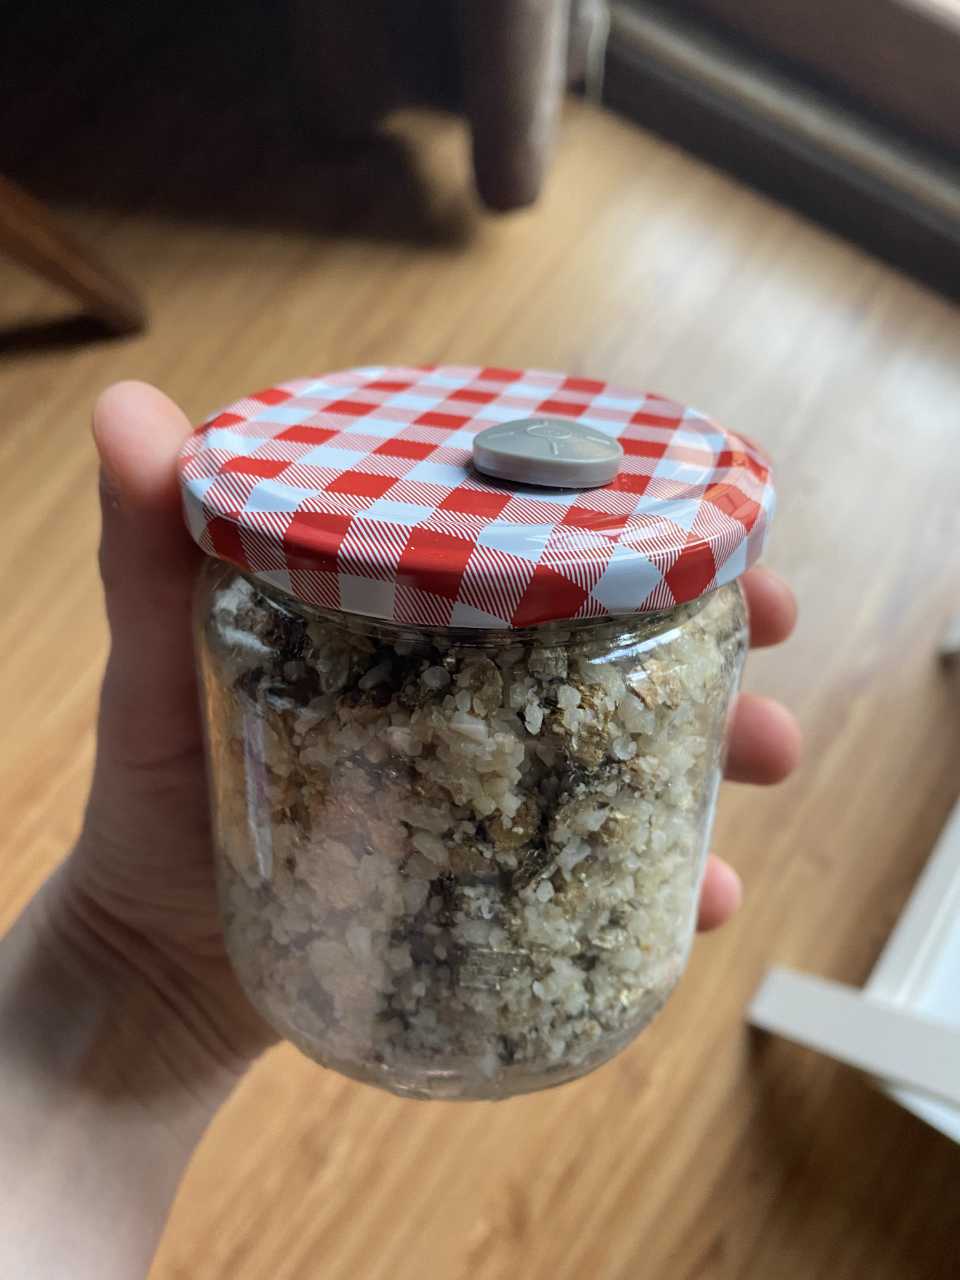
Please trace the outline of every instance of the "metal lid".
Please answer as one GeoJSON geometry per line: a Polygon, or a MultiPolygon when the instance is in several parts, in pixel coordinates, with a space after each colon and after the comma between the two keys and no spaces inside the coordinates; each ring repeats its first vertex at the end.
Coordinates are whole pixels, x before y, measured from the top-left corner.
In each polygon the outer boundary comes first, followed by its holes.
{"type": "Polygon", "coordinates": [[[180,459],[181,486],[187,523],[200,547],[306,603],[409,625],[490,629],[660,611],[700,596],[737,577],[759,556],[775,502],[768,461],[756,447],[697,412],[664,397],[559,373],[471,366],[362,368],[285,382],[245,397],[205,421],[187,441],[180,459]],[[570,428],[579,440],[600,437],[621,453],[619,471],[601,487],[551,489],[484,476],[473,465],[473,450],[488,430],[531,418],[570,428]]]}

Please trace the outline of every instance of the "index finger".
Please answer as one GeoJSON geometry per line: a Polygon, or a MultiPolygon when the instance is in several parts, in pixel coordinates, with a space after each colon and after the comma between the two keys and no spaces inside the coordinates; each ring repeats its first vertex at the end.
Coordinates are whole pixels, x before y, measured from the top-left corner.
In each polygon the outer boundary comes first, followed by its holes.
{"type": "Polygon", "coordinates": [[[754,567],[747,572],[741,580],[747,604],[750,629],[750,642],[752,647],[766,647],[780,643],[786,639],[794,629],[797,613],[796,599],[790,586],[777,574],[765,567],[754,567]]]}

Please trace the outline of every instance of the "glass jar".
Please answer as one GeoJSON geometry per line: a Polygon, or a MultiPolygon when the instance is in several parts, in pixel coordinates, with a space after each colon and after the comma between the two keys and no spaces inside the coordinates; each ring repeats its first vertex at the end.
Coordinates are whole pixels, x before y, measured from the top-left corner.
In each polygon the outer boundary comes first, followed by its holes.
{"type": "Polygon", "coordinates": [[[746,650],[746,611],[737,579],[759,557],[775,501],[767,461],[753,444],[665,397],[559,373],[473,366],[359,368],[289,382],[243,397],[199,426],[180,455],[185,522],[208,559],[197,602],[197,639],[207,730],[218,878],[227,948],[247,994],[275,1029],[320,1063],[404,1095],[421,1098],[499,1098],[560,1083],[587,1072],[616,1053],[650,1021],[681,976],[692,939],[729,710],[746,650]]]}
{"type": "Polygon", "coordinates": [[[199,596],[197,631],[209,741],[218,876],[228,953],[253,1003],[277,1031],[317,1061],[354,1078],[417,1098],[498,1098],[571,1080],[612,1057],[651,1020],[683,973],[693,933],[728,713],[746,649],[746,611],[736,582],[668,612],[498,632],[413,628],[307,606],[211,560],[199,596]]]}

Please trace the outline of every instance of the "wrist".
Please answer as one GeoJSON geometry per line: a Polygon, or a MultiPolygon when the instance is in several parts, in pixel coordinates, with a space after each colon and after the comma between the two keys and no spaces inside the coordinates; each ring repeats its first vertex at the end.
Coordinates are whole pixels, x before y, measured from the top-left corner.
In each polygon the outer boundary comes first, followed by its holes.
{"type": "Polygon", "coordinates": [[[180,1001],[171,1003],[159,978],[153,980],[84,929],[68,909],[54,881],[30,906],[0,945],[0,1130],[4,1135],[2,1169],[11,1190],[0,1205],[0,1274],[44,1279],[69,1274],[76,1280],[113,1280],[146,1273],[181,1176],[208,1123],[235,1083],[244,1062],[223,1060],[194,1031],[180,1001]]]}

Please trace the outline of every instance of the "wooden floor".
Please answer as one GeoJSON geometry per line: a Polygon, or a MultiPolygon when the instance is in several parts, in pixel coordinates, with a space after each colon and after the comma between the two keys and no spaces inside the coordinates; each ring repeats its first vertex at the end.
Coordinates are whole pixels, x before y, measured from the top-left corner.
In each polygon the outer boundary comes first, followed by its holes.
{"type": "Polygon", "coordinates": [[[627,1054],[586,1080],[542,1096],[495,1105],[405,1103],[324,1073],[283,1047],[251,1074],[209,1134],[182,1189],[152,1280],[923,1280],[960,1275],[960,1151],[848,1072],[790,1046],[751,1038],[742,1012],[766,966],[777,961],[857,984],[866,977],[958,791],[960,679],[938,668],[934,650],[943,621],[960,606],[960,314],[942,299],[624,122],[571,106],[548,195],[535,211],[497,222],[471,208],[461,134],[453,122],[411,124],[420,173],[407,175],[404,146],[383,145],[364,168],[345,160],[296,170],[297,215],[243,189],[261,171],[233,170],[238,193],[172,200],[161,176],[121,201],[122,162],[105,163],[83,202],[77,189],[55,191],[57,210],[146,292],[153,322],[145,338],[94,344],[56,321],[70,306],[12,266],[0,266],[0,497],[5,541],[2,680],[5,843],[0,864],[0,907],[8,922],[72,841],[91,764],[91,731],[105,636],[95,569],[95,469],[86,420],[97,389],[121,376],[157,381],[197,418],[222,401],[289,375],[389,360],[517,363],[618,379],[690,401],[763,442],[777,459],[781,508],[768,561],[793,578],[802,603],[802,624],[790,647],[753,658],[747,683],[795,707],[807,731],[807,759],[797,778],[776,791],[726,790],[715,842],[746,876],[748,903],[734,926],[699,942],[688,976],[664,1015],[627,1054]]]}

